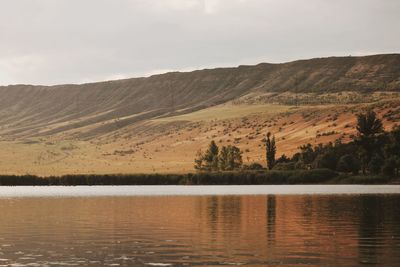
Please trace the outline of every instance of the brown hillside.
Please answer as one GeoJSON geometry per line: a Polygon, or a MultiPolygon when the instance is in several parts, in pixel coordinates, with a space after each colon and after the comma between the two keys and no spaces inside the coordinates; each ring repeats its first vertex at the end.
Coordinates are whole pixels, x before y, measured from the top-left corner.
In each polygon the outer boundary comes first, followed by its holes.
{"type": "Polygon", "coordinates": [[[280,93],[294,91],[306,93],[314,92],[319,94],[342,91],[360,92],[383,91],[400,91],[400,54],[359,57],[336,57],[296,61],[282,64],[261,64],[254,66],[241,66],[237,68],[226,68],[196,71],[187,73],[170,73],[148,77],[79,85],[39,86],[19,85],[0,87],[0,134],[11,137],[38,136],[57,133],[99,123],[109,124],[110,120],[119,119],[118,124],[106,125],[99,125],[86,134],[82,133],[82,137],[89,137],[109,132],[147,119],[170,115],[177,112],[186,113],[229,101],[253,93],[276,92],[280,93]]]}

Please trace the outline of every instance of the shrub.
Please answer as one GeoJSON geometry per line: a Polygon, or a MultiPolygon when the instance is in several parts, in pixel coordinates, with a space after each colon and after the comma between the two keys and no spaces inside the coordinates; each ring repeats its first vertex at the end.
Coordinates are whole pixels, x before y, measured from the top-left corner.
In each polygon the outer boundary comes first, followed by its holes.
{"type": "Polygon", "coordinates": [[[361,176],[356,176],[346,177],[342,177],[339,182],[339,183],[344,184],[381,184],[386,183],[390,180],[386,177],[378,176],[367,176],[363,175],[361,176]]]}
{"type": "Polygon", "coordinates": [[[296,163],[294,162],[290,162],[286,163],[278,163],[274,166],[273,170],[283,170],[281,171],[295,170],[296,168],[296,163]]]}
{"type": "Polygon", "coordinates": [[[280,157],[276,160],[276,164],[281,163],[286,163],[290,162],[290,159],[284,154],[282,154],[281,157],[280,157]]]}
{"type": "Polygon", "coordinates": [[[297,171],[293,172],[288,181],[292,184],[306,184],[319,183],[326,182],[332,179],[337,176],[337,173],[329,169],[313,169],[315,170],[305,171],[297,171]]]}
{"type": "Polygon", "coordinates": [[[257,163],[251,163],[253,164],[243,166],[243,169],[248,170],[262,170],[263,168],[263,166],[261,164],[257,163]]]}

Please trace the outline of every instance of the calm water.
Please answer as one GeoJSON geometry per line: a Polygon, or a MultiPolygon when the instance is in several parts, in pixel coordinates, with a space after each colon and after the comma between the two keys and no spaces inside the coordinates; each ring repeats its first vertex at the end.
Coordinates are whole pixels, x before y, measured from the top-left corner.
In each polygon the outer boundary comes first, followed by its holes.
{"type": "Polygon", "coordinates": [[[400,266],[400,193],[399,187],[349,187],[333,186],[315,187],[288,186],[282,187],[241,187],[242,191],[237,187],[118,187],[20,188],[0,188],[0,266],[218,266],[227,265],[264,266],[364,266],[400,266]],[[188,196],[177,196],[178,192],[188,196]],[[84,193],[91,197],[81,197],[84,193]],[[148,192],[155,192],[154,197],[148,192]],[[341,194],[326,194],[330,192],[341,194]]]}

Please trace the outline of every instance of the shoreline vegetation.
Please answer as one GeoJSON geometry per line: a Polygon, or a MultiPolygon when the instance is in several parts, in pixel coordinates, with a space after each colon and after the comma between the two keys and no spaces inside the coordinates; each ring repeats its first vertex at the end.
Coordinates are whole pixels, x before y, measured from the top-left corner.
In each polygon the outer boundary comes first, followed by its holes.
{"type": "Polygon", "coordinates": [[[253,171],[249,170],[241,171],[219,172],[208,172],[181,174],[134,174],[128,175],[124,174],[102,175],[71,175],[42,177],[31,175],[25,175],[21,176],[13,175],[0,175],[0,186],[83,186],[106,185],[284,185],[307,184],[391,184],[398,180],[394,177],[378,175],[356,175],[339,173],[328,169],[313,169],[311,170],[301,170],[283,171],[279,170],[263,171],[253,171]]]}
{"type": "Polygon", "coordinates": [[[242,152],[238,147],[230,145],[226,147],[219,148],[213,139],[204,154],[201,150],[197,153],[194,163],[194,168],[201,172],[241,171],[258,170],[266,172],[263,182],[272,183],[279,182],[283,184],[300,183],[324,183],[328,182],[335,183],[376,183],[394,181],[398,183],[396,179],[400,173],[400,127],[396,125],[389,131],[385,131],[381,120],[372,109],[357,115],[357,135],[353,135],[350,142],[344,143],[338,138],[334,143],[320,144],[313,146],[309,143],[299,147],[299,152],[290,157],[283,154],[276,160],[277,147],[274,136],[269,131],[263,140],[267,164],[266,168],[255,162],[249,165],[243,164],[242,152]]]}
{"type": "Polygon", "coordinates": [[[384,131],[382,122],[373,111],[369,110],[364,114],[357,115],[357,127],[358,135],[353,137],[351,142],[343,143],[338,139],[335,143],[321,144],[314,146],[307,144],[299,147],[300,151],[290,158],[284,155],[276,159],[277,148],[274,136],[268,132],[264,141],[267,164],[266,169],[258,163],[244,165],[242,159],[242,151],[237,147],[232,145],[220,147],[212,140],[206,152],[198,151],[194,163],[195,173],[179,174],[155,174],[71,175],[43,177],[31,175],[18,176],[14,175],[0,175],[0,185],[5,186],[40,186],[61,185],[65,186],[86,185],[251,185],[306,184],[400,184],[399,174],[400,170],[400,127],[396,126],[389,132],[384,131]]]}

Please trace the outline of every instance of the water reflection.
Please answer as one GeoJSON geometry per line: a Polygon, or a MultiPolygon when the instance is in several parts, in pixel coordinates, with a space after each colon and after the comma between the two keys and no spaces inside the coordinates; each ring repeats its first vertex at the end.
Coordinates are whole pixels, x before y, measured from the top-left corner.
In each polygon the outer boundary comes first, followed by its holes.
{"type": "Polygon", "coordinates": [[[0,199],[2,214],[0,218],[0,266],[57,266],[61,265],[94,266],[104,265],[115,266],[209,266],[240,264],[251,266],[270,265],[307,266],[354,266],[366,264],[381,266],[398,266],[400,262],[400,196],[393,195],[367,196],[358,195],[348,196],[267,196],[120,197],[112,198],[0,199]]]}
{"type": "Polygon", "coordinates": [[[268,244],[273,244],[273,243],[275,239],[275,231],[276,211],[276,197],[272,195],[268,196],[267,197],[267,213],[266,211],[267,218],[267,230],[268,244]]]}

